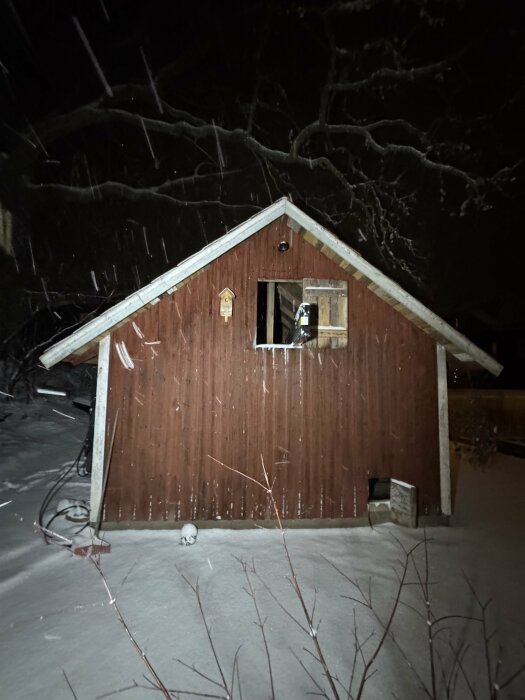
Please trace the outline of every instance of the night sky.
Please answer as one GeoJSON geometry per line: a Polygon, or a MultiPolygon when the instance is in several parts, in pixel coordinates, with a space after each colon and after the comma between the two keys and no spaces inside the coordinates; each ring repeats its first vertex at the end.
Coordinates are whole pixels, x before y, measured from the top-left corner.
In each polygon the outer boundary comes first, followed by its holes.
{"type": "MultiPolygon", "coordinates": [[[[495,338],[516,366],[523,349],[525,302],[523,278],[524,163],[525,41],[523,3],[446,0],[318,2],[181,2],[2,0],[0,22],[0,204],[12,217],[12,240],[0,239],[2,337],[9,334],[38,307],[56,324],[37,333],[55,332],[70,316],[53,312],[73,301],[77,312],[123,297],[284,194],[454,325],[488,348],[495,338]],[[378,150],[371,149],[366,134],[372,135],[378,150]]],[[[511,382],[521,382],[514,369],[511,382]]]]}

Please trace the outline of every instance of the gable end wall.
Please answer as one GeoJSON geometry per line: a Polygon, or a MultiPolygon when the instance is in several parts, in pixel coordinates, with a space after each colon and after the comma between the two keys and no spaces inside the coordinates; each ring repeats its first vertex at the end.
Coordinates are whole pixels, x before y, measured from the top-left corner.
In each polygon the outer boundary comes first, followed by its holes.
{"type": "Polygon", "coordinates": [[[368,477],[391,476],[417,485],[420,514],[440,512],[438,414],[435,341],[288,227],[284,216],[216,260],[205,271],[134,319],[143,339],[129,322],[112,332],[109,378],[107,432],[119,412],[105,502],[105,521],[142,521],[265,518],[272,514],[265,492],[254,483],[218,464],[215,459],[258,480],[262,478],[261,457],[268,470],[283,518],[360,517],[366,513],[368,477]],[[335,349],[254,349],[257,279],[301,279],[306,277],[348,280],[348,347],[335,349]],[[233,316],[227,323],[219,315],[219,294],[226,286],[234,291],[233,316]],[[135,368],[126,370],[119,358],[116,343],[123,343],[135,368]],[[278,253],[277,244],[286,239],[291,246],[286,253],[278,253]]]}

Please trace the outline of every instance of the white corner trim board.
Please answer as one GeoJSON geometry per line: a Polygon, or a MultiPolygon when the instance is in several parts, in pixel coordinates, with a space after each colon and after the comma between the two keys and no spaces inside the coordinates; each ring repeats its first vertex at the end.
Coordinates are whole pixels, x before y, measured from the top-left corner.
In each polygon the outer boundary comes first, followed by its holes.
{"type": "Polygon", "coordinates": [[[446,349],[440,344],[436,342],[437,370],[438,410],[439,432],[440,481],[441,503],[441,511],[443,515],[452,515],[449,438],[448,401],[447,371],[446,362],[446,349]]]}
{"type": "Polygon", "coordinates": [[[108,389],[111,335],[107,335],[99,343],[96,397],[93,444],[91,484],[90,509],[90,522],[98,526],[103,494],[105,443],[108,389]]]}

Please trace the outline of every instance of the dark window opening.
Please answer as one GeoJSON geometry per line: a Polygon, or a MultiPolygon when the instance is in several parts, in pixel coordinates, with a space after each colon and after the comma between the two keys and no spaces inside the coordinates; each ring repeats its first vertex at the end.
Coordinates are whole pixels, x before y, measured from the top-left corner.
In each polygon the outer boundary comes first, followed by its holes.
{"type": "MultiPolygon", "coordinates": [[[[295,329],[300,323],[306,309],[302,301],[303,291],[301,282],[259,281],[257,299],[257,344],[294,344],[295,329]]],[[[300,339],[297,337],[296,342],[300,339]]]]}
{"type": "Polygon", "coordinates": [[[371,478],[368,480],[369,486],[369,501],[381,501],[390,500],[391,481],[390,478],[371,478]]]}
{"type": "Polygon", "coordinates": [[[259,280],[257,291],[257,313],[256,346],[270,346],[279,345],[299,347],[306,344],[311,348],[341,348],[347,346],[348,326],[347,282],[343,280],[330,280],[306,278],[298,281],[282,280],[259,280]]]}

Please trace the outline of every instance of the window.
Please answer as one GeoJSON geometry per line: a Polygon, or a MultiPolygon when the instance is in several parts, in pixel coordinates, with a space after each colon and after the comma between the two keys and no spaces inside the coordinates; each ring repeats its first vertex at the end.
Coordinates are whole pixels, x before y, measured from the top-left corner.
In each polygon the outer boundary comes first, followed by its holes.
{"type": "Polygon", "coordinates": [[[257,328],[256,343],[260,346],[298,346],[339,348],[347,345],[348,314],[347,297],[347,282],[339,280],[324,280],[309,278],[297,281],[283,280],[262,280],[258,281],[257,300],[257,328]]]}
{"type": "Polygon", "coordinates": [[[368,480],[369,486],[369,502],[386,501],[390,501],[391,486],[391,482],[390,478],[383,477],[379,478],[375,477],[368,480]]]}

